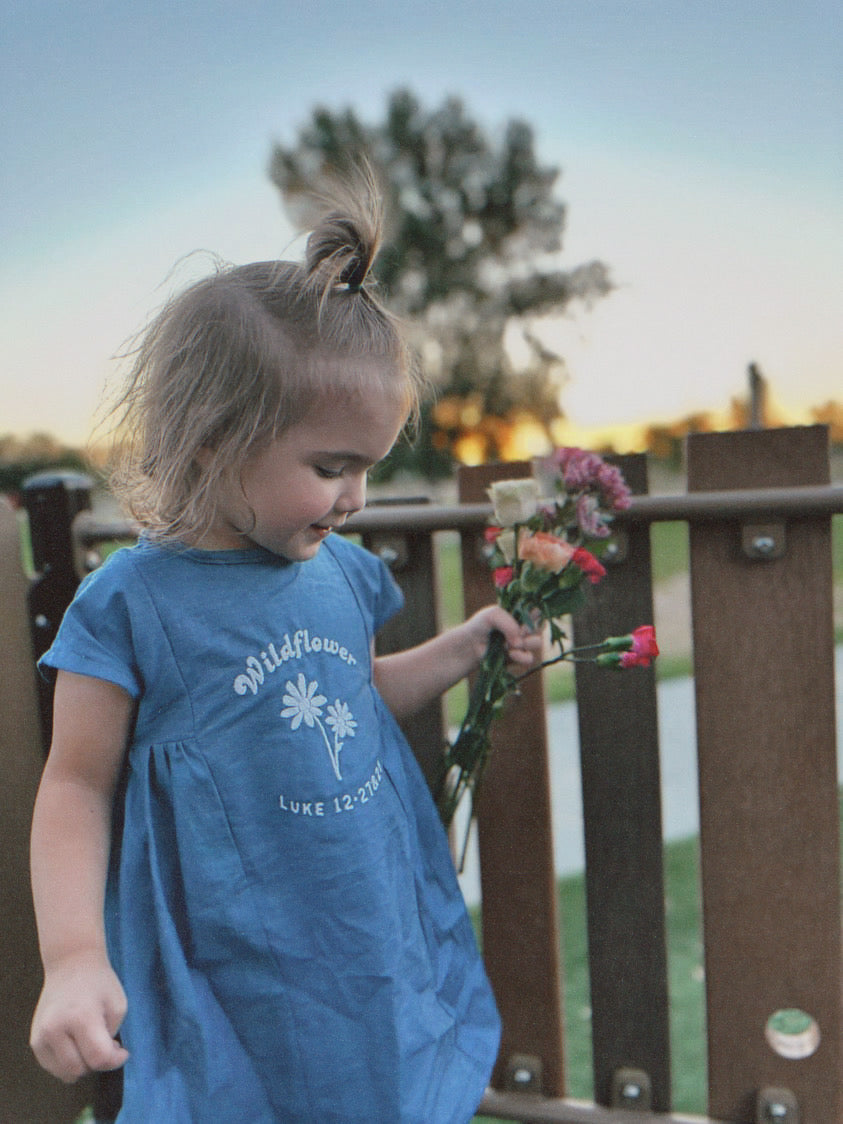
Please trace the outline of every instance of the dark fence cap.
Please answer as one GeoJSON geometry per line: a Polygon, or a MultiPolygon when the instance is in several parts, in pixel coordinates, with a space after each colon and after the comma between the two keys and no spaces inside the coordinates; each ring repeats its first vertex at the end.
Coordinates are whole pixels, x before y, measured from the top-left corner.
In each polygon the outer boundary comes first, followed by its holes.
{"type": "Polygon", "coordinates": [[[42,471],[26,478],[21,485],[22,490],[26,492],[62,485],[67,491],[90,491],[93,487],[93,481],[88,475],[72,470],[55,469],[42,471]]]}

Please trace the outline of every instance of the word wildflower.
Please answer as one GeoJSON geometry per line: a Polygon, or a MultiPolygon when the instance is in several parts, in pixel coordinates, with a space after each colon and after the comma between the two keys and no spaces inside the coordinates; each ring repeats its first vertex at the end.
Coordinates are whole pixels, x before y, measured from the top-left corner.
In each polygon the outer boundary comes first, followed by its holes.
{"type": "Polygon", "coordinates": [[[599,583],[607,574],[599,557],[607,547],[614,515],[630,506],[630,492],[619,470],[595,454],[576,448],[561,448],[534,464],[534,478],[496,482],[489,489],[495,523],[484,532],[499,604],[520,622],[533,628],[546,627],[557,654],[517,678],[508,668],[504,637],[498,632],[493,633],[470,695],[468,709],[457,736],[445,751],[436,790],[437,805],[444,824],[448,827],[465,792],[471,792],[471,815],[488,758],[491,725],[524,676],[563,660],[619,669],[648,666],[659,653],[653,625],[642,625],[628,635],[611,637],[598,644],[566,649],[566,635],[559,621],[584,605],[587,586],[599,583]]]}

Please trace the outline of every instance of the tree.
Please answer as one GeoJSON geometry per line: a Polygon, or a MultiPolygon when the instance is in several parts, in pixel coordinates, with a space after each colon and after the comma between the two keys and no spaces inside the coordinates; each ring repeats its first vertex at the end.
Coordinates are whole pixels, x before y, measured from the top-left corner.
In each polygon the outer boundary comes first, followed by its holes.
{"type": "Polygon", "coordinates": [[[275,144],[269,174],[295,218],[308,225],[308,201],[326,174],[339,173],[365,155],[379,173],[387,196],[388,230],[375,273],[393,309],[407,318],[416,339],[418,354],[439,394],[424,407],[419,439],[396,450],[390,465],[411,467],[430,477],[450,473],[459,439],[474,435],[483,459],[501,459],[512,423],[531,419],[546,432],[561,413],[559,394],[564,376],[564,360],[541,339],[541,321],[560,314],[573,299],[592,300],[610,290],[607,267],[595,261],[565,272],[558,264],[566,208],[553,194],[559,170],[538,163],[531,126],[519,120],[509,120],[499,137],[491,137],[468,115],[460,99],[450,98],[432,110],[425,109],[407,89],[390,95],[383,124],[365,125],[350,108],[338,113],[318,107],[291,147],[275,144]]]}
{"type": "Polygon", "coordinates": [[[829,428],[830,439],[834,447],[843,446],[843,404],[833,400],[829,400],[824,403],[813,408],[811,412],[813,420],[819,424],[826,424],[829,428]]]}
{"type": "Polygon", "coordinates": [[[64,445],[51,435],[44,433],[36,433],[23,438],[10,433],[0,435],[0,494],[16,496],[27,477],[49,469],[68,469],[81,472],[89,470],[81,452],[64,445]]]}

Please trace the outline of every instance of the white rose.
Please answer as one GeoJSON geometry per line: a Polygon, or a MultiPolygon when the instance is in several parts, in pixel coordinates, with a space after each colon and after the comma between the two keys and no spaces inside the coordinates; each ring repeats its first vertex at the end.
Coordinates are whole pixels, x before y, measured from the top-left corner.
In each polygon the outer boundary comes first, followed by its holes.
{"type": "Polygon", "coordinates": [[[510,565],[514,562],[516,555],[516,541],[514,529],[503,529],[496,539],[496,545],[505,559],[506,563],[510,565]]]}
{"type": "Polygon", "coordinates": [[[525,522],[536,514],[540,494],[538,482],[531,478],[499,481],[492,484],[488,490],[494,509],[495,520],[501,527],[511,527],[525,522]]]}

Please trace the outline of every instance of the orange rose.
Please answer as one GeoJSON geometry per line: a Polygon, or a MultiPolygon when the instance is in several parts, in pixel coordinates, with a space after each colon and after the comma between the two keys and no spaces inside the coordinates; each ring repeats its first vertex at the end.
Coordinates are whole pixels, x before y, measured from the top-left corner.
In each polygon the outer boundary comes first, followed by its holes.
{"type": "Polygon", "coordinates": [[[518,537],[518,555],[520,559],[549,572],[558,573],[566,567],[571,560],[575,550],[568,542],[549,533],[540,531],[533,533],[523,528],[518,537]]]}

